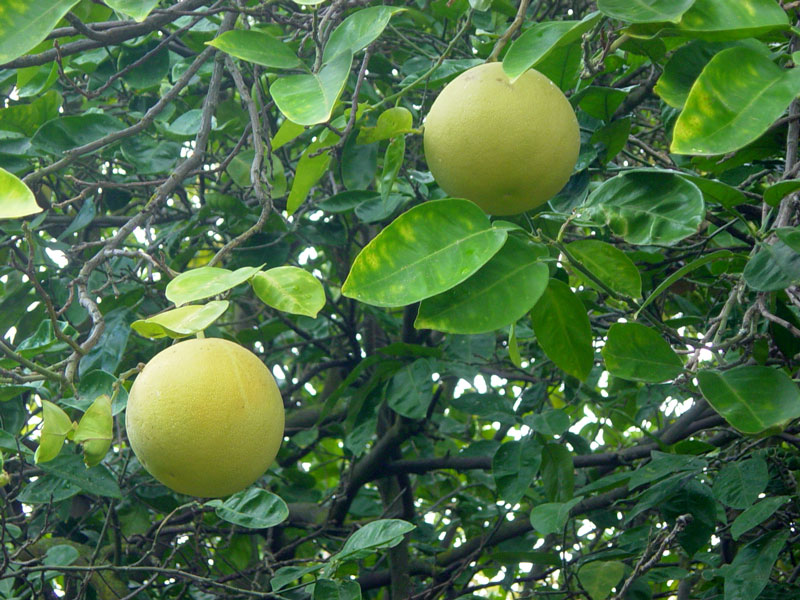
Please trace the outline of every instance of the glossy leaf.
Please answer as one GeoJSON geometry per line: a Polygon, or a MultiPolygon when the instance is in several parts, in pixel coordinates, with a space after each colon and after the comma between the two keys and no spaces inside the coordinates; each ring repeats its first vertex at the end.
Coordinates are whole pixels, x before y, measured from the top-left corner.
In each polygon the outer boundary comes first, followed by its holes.
{"type": "Polygon", "coordinates": [[[319,152],[325,146],[335,142],[329,142],[326,137],[309,145],[302,154],[295,170],[295,175],[287,202],[287,212],[290,216],[302,205],[313,187],[326,172],[331,161],[331,154],[325,151],[319,152]]]}
{"type": "Polygon", "coordinates": [[[285,521],[290,514],[287,505],[279,496],[258,487],[250,487],[232,495],[224,501],[217,499],[209,501],[205,504],[214,508],[217,516],[223,520],[248,529],[265,529],[273,527],[285,521]]]}
{"type": "Polygon", "coordinates": [[[504,501],[513,505],[520,501],[532,483],[539,470],[542,463],[542,445],[532,438],[528,437],[520,441],[508,441],[502,444],[496,451],[492,460],[492,473],[499,495],[504,501]]]}
{"type": "Polygon", "coordinates": [[[765,498],[744,511],[735,519],[731,525],[731,535],[734,540],[738,540],[741,536],[767,520],[784,504],[792,498],[785,496],[775,496],[765,498]]]}
{"type": "Polygon", "coordinates": [[[403,162],[406,146],[404,137],[398,136],[391,140],[387,146],[384,158],[382,172],[379,178],[381,197],[384,202],[388,199],[403,162]]]}
{"type": "Polygon", "coordinates": [[[95,141],[108,135],[124,129],[124,123],[118,119],[107,114],[91,113],[87,114],[59,117],[43,124],[34,135],[31,141],[32,145],[44,151],[55,154],[61,154],[75,148],[95,141]]]}
{"type": "Polygon", "coordinates": [[[573,497],[575,479],[573,461],[570,451],[562,444],[547,442],[542,449],[541,477],[546,498],[552,502],[566,502],[573,497]]]}
{"type": "Polygon", "coordinates": [[[781,428],[793,419],[800,417],[800,394],[795,383],[782,371],[763,366],[745,365],[721,372],[708,370],[698,371],[697,376],[703,395],[715,410],[726,419],[728,423],[743,433],[750,434],[758,434],[773,428],[781,428]]]}
{"type": "Polygon", "coordinates": [[[390,380],[386,390],[386,401],[388,406],[397,413],[407,418],[418,420],[424,419],[432,400],[433,381],[432,376],[434,372],[432,364],[426,358],[420,358],[402,367],[390,380]]]}
{"type": "Polygon", "coordinates": [[[583,34],[593,27],[601,17],[598,12],[588,14],[582,21],[554,21],[538,23],[527,30],[512,43],[503,60],[503,69],[512,82],[530,68],[534,67],[545,59],[557,48],[570,44],[579,40],[583,34]]]}
{"type": "Polygon", "coordinates": [[[257,273],[251,280],[251,284],[256,294],[264,303],[273,308],[289,313],[303,315],[314,318],[325,304],[325,295],[323,287],[319,280],[302,268],[290,266],[283,266],[270,269],[257,273]]]}
{"type": "Polygon", "coordinates": [[[343,52],[321,67],[318,73],[282,76],[273,82],[270,88],[270,93],[281,112],[290,120],[300,125],[312,125],[330,120],[334,106],[346,83],[352,62],[352,54],[343,52]]]}
{"type": "Polygon", "coordinates": [[[167,284],[165,293],[168,300],[179,306],[191,302],[220,294],[248,280],[260,271],[260,267],[243,267],[234,271],[216,267],[201,267],[180,274],[167,284]]]}
{"type": "Polygon", "coordinates": [[[180,338],[194,335],[203,331],[216,321],[228,309],[229,301],[211,301],[201,305],[189,305],[166,311],[145,319],[134,321],[131,325],[132,329],[142,336],[154,339],[165,337],[180,338]]]}
{"type": "Polygon", "coordinates": [[[769,245],[765,245],[754,255],[750,258],[743,272],[746,283],[751,288],[758,291],[778,291],[800,282],[800,254],[780,239],[769,245]]]}
{"type": "Polygon", "coordinates": [[[501,248],[507,237],[507,231],[493,228],[483,211],[470,201],[458,199],[447,199],[427,202],[407,211],[382,230],[358,255],[342,288],[343,295],[375,306],[403,306],[438,294],[457,285],[472,275],[501,248]]]}
{"type": "Polygon", "coordinates": [[[72,440],[83,445],[84,461],[87,467],[92,467],[100,463],[110,449],[113,435],[113,422],[111,404],[111,398],[106,395],[101,395],[95,399],[79,421],[72,440]]]}
{"type": "Polygon", "coordinates": [[[361,600],[361,587],[357,581],[348,580],[340,581],[325,578],[321,578],[316,580],[312,597],[312,600],[361,600]]]}
{"type": "Polygon", "coordinates": [[[759,36],[771,31],[788,29],[789,25],[787,15],[774,0],[738,0],[734,2],[720,2],[716,0],[695,0],[692,6],[683,16],[677,27],[679,33],[685,36],[713,40],[739,39],[759,36]]]}
{"type": "Polygon", "coordinates": [[[800,179],[781,181],[770,186],[766,189],[763,195],[764,202],[768,205],[773,207],[779,205],[783,198],[792,193],[800,189],[800,179]]]}
{"type": "Polygon", "coordinates": [[[587,215],[595,221],[608,224],[613,232],[632,244],[659,244],[670,245],[696,233],[705,216],[705,206],[702,194],[697,186],[673,173],[655,170],[637,170],[626,172],[606,181],[590,195],[585,206],[587,215]]]}
{"type": "Polygon", "coordinates": [[[664,22],[668,21],[677,22],[681,17],[693,4],[695,0],[598,0],[598,10],[606,16],[630,23],[664,22]]]}
{"type": "Polygon", "coordinates": [[[589,595],[592,600],[606,600],[614,588],[619,582],[626,570],[626,565],[619,561],[592,561],[581,566],[578,571],[578,577],[583,587],[589,595]]]}
{"type": "Polygon", "coordinates": [[[616,323],[609,328],[607,341],[601,350],[607,369],[612,375],[625,379],[656,383],[672,380],[683,372],[683,363],[665,339],[655,330],[637,323],[616,323]]]}
{"type": "Polygon", "coordinates": [[[734,254],[726,250],[721,250],[696,259],[685,265],[673,273],[658,285],[639,307],[633,317],[637,317],[641,311],[675,283],[689,273],[704,265],[715,261],[732,257],[734,254]]]}
{"type": "Polygon", "coordinates": [[[471,277],[448,291],[422,301],[415,323],[415,327],[455,333],[469,334],[482,333],[496,330],[515,322],[534,306],[548,285],[548,267],[537,260],[547,255],[546,248],[528,243],[514,237],[509,237],[504,247],[471,277]]]}
{"type": "Polygon", "coordinates": [[[748,40],[733,42],[707,42],[700,40],[695,40],[676,49],[664,67],[663,71],[656,84],[654,90],[666,103],[675,108],[683,108],[692,86],[697,78],[714,55],[723,50],[732,46],[745,44],[758,51],[766,52],[767,48],[762,44],[753,40],[748,40]]]}
{"type": "Polygon", "coordinates": [[[412,132],[413,117],[410,111],[404,107],[397,106],[387,109],[380,114],[374,127],[364,127],[359,132],[357,140],[359,144],[368,144],[412,132]]]}
{"type": "Polygon", "coordinates": [[[585,306],[566,284],[557,279],[550,279],[548,286],[532,310],[532,321],[537,340],[547,356],[560,368],[569,374],[581,380],[585,379],[591,370],[594,358],[591,327],[585,306]]]}
{"type": "Polygon", "coordinates": [[[723,570],[724,584],[724,600],[754,600],[758,598],[770,579],[770,573],[778,557],[791,534],[789,530],[781,530],[768,533],[749,543],[738,551],[732,563],[723,570]]]}
{"type": "Polygon", "coordinates": [[[562,532],[569,518],[571,509],[583,499],[582,495],[565,502],[561,502],[537,504],[532,510],[530,516],[530,521],[532,526],[540,535],[545,536],[562,532]]]}
{"type": "Polygon", "coordinates": [[[359,10],[342,21],[331,34],[326,44],[323,54],[323,62],[331,62],[341,55],[347,55],[351,56],[367,46],[380,36],[394,14],[406,10],[400,7],[380,6],[374,6],[359,10]]]}
{"type": "Polygon", "coordinates": [[[718,53],[706,66],[692,87],[683,110],[676,123],[670,151],[680,154],[713,155],[726,153],[742,148],[762,135],[783,112],[800,90],[800,69],[782,69],[761,52],[745,47],[733,47],[718,53]]]}
{"type": "MultiPolygon", "coordinates": [[[[569,243],[566,247],[570,254],[574,258],[607,286],[614,291],[632,298],[640,298],[642,285],[641,276],[638,269],[631,259],[622,251],[608,243],[599,240],[585,239],[569,243]]],[[[585,278],[589,285],[596,285],[591,279],[585,278]]]]}
{"type": "Polygon", "coordinates": [[[774,232],[783,243],[796,252],[800,253],[800,228],[783,227],[774,230],[774,232]]]}
{"type": "Polygon", "coordinates": [[[264,32],[253,30],[231,30],[223,33],[207,43],[237,58],[269,68],[289,69],[301,67],[304,65],[294,52],[283,42],[264,32]]]}
{"type": "Polygon", "coordinates": [[[39,207],[31,190],[21,180],[11,173],[0,168],[0,219],[18,218],[38,213],[43,210],[39,207]]]}
{"type": "Polygon", "coordinates": [[[78,4],[78,0],[27,0],[16,2],[6,2],[0,12],[0,65],[23,55],[41,42],[74,5],[78,4]]]}
{"type": "Polygon", "coordinates": [[[730,507],[738,509],[745,509],[751,506],[765,489],[769,481],[769,475],[766,461],[758,456],[750,459],[727,464],[720,471],[714,481],[712,491],[716,499],[730,507]]]}
{"type": "Polygon", "coordinates": [[[74,424],[65,411],[55,404],[46,400],[42,400],[43,417],[43,423],[38,446],[34,459],[37,464],[49,461],[58,456],[65,441],[74,428],[74,424]]]}
{"type": "Polygon", "coordinates": [[[401,542],[405,534],[415,529],[415,525],[400,519],[381,519],[368,523],[359,529],[348,538],[339,552],[332,559],[339,562],[347,560],[355,560],[369,555],[380,549],[393,547],[401,542]]]}
{"type": "Polygon", "coordinates": [[[525,417],[525,424],[538,434],[554,436],[563,434],[570,426],[571,420],[568,414],[560,409],[551,409],[540,413],[536,413],[525,417]]]}
{"type": "Polygon", "coordinates": [[[98,465],[91,469],[87,469],[81,457],[76,454],[63,453],[51,461],[38,465],[48,475],[60,479],[63,487],[65,482],[89,494],[121,499],[122,495],[117,481],[117,477],[102,464],[98,465]]]}
{"type": "Polygon", "coordinates": [[[159,0],[109,0],[105,3],[115,10],[137,21],[143,21],[156,6],[159,0]]]}

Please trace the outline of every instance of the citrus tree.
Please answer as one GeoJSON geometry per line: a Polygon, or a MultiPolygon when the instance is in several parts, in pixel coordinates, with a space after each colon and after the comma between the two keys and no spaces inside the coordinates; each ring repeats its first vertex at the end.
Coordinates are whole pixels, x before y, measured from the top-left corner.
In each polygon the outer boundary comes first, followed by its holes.
{"type": "MultiPolygon", "coordinates": [[[[800,354],[800,242],[797,210],[800,70],[796,66],[798,3],[772,0],[519,0],[410,0],[385,4],[356,0],[1,0],[0,19],[0,598],[138,599],[282,598],[322,600],[476,598],[743,600],[799,597],[797,471],[800,467],[800,394],[795,380],[800,354]],[[124,421],[129,391],[147,362],[179,339],[224,338],[255,354],[278,383],[287,419],[280,450],[264,476],[235,494],[212,498],[181,495],[158,482],[132,452],[124,421]],[[456,76],[488,61],[511,83],[533,67],[564,92],[577,117],[582,144],[567,184],[547,202],[524,213],[489,216],[469,200],[450,197],[434,180],[423,149],[424,119],[438,94],[456,76]]],[[[243,418],[224,435],[190,438],[204,457],[185,478],[240,468],[242,440],[259,435],[243,418]]],[[[214,425],[224,384],[194,409],[155,420],[167,440],[155,454],[185,449],[184,422],[214,425]]],[[[532,154],[515,143],[514,120],[493,130],[507,162],[524,170],[532,154]]],[[[246,397],[257,377],[220,359],[212,371],[231,378],[231,397],[246,397]]],[[[178,379],[209,376],[199,365],[178,363],[160,371],[165,386],[178,379]]],[[[458,155],[487,157],[488,139],[482,134],[458,143],[458,155]]],[[[559,136],[549,136],[537,151],[545,157],[569,154],[559,136]]],[[[449,111],[493,111],[491,94],[478,107],[450,96],[449,111]]],[[[469,172],[444,187],[469,191],[487,183],[469,172]]],[[[515,116],[520,126],[554,118],[545,108],[515,116]]]]}

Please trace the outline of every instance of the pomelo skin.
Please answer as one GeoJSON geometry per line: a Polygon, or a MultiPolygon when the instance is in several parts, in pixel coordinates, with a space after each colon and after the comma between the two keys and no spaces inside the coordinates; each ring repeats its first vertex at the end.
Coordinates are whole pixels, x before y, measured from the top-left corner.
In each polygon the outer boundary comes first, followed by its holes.
{"type": "Polygon", "coordinates": [[[262,475],[274,460],[283,438],[285,415],[280,392],[271,373],[256,355],[237,344],[219,338],[204,338],[180,342],[156,354],[136,378],[130,391],[126,411],[126,428],[131,447],[146,470],[159,481],[176,492],[199,497],[222,497],[246,488],[262,475]]]}
{"type": "Polygon", "coordinates": [[[512,84],[499,63],[486,63],[463,72],[445,87],[433,103],[424,123],[424,151],[430,171],[441,188],[450,196],[472,200],[490,215],[511,215],[525,212],[546,202],[562,189],[568,180],[577,161],[580,147],[579,127],[573,109],[560,89],[544,75],[530,68],[512,84]]]}

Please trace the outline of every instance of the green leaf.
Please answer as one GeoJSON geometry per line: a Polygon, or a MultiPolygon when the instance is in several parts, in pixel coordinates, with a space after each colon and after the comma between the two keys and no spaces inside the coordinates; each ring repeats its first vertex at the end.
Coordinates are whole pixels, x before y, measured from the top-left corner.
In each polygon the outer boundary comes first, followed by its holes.
{"type": "Polygon", "coordinates": [[[740,549],[732,563],[723,570],[724,584],[724,600],[754,600],[759,597],[769,581],[771,572],[776,561],[791,533],[789,530],[770,532],[740,549]]]}
{"type": "Polygon", "coordinates": [[[705,206],[702,194],[697,186],[674,173],[656,170],[633,170],[609,179],[591,193],[585,206],[587,216],[595,221],[608,224],[613,232],[632,244],[646,245],[651,244],[670,245],[696,233],[705,216],[705,206]]]}
{"type": "Polygon", "coordinates": [[[65,411],[58,406],[46,400],[42,400],[43,418],[43,423],[38,447],[35,453],[34,459],[37,464],[43,463],[52,460],[58,456],[67,437],[73,430],[73,423],[65,411]]]}
{"type": "Polygon", "coordinates": [[[285,521],[289,515],[288,507],[282,498],[266,490],[252,486],[232,495],[224,501],[217,499],[206,502],[207,506],[213,507],[217,516],[223,520],[248,529],[265,529],[273,527],[285,521]]]}
{"type": "Polygon", "coordinates": [[[775,30],[785,30],[790,27],[786,12],[773,0],[737,0],[733,2],[720,2],[716,0],[695,0],[692,6],[683,16],[677,27],[678,33],[688,37],[696,37],[712,40],[720,40],[756,37],[775,30]]]}
{"type": "Polygon", "coordinates": [[[412,419],[419,420],[424,419],[432,399],[433,382],[432,377],[434,370],[431,363],[426,358],[420,358],[398,370],[389,382],[386,393],[386,400],[389,407],[400,415],[412,419]]]}
{"type": "Polygon", "coordinates": [[[530,522],[532,526],[540,535],[545,536],[562,532],[569,518],[571,509],[579,503],[584,497],[580,496],[565,502],[560,502],[539,504],[532,509],[530,516],[530,522]]]}
{"type": "Polygon", "coordinates": [[[731,526],[731,534],[734,540],[738,540],[743,535],[757,526],[769,519],[782,505],[791,500],[790,496],[777,496],[766,498],[755,504],[740,514],[733,522],[731,526]]]}
{"type": "Polygon", "coordinates": [[[118,378],[111,373],[99,369],[95,369],[81,375],[77,390],[77,398],[62,398],[61,403],[85,412],[89,407],[99,396],[107,395],[113,398],[112,409],[112,415],[116,415],[124,409],[127,403],[128,393],[125,387],[119,384],[118,378]]]}
{"type": "Polygon", "coordinates": [[[413,131],[413,117],[410,111],[404,107],[398,107],[388,108],[380,114],[374,127],[363,127],[359,132],[357,139],[358,144],[369,144],[387,139],[413,131]]]}
{"type": "Polygon", "coordinates": [[[176,339],[193,335],[203,331],[213,323],[228,309],[229,301],[210,301],[203,305],[189,305],[166,311],[145,319],[133,321],[131,328],[142,336],[154,339],[169,337],[176,339]]]}
{"type": "Polygon", "coordinates": [[[471,276],[501,248],[507,237],[507,231],[493,228],[484,212],[472,202],[459,199],[446,199],[426,202],[407,211],[386,227],[359,253],[342,288],[343,295],[376,306],[401,306],[422,300],[448,290],[471,276]]]}
{"type": "Polygon", "coordinates": [[[764,52],[767,48],[762,44],[753,40],[747,40],[739,42],[707,42],[699,40],[695,40],[676,49],[664,67],[663,72],[655,85],[654,90],[666,103],[675,108],[683,108],[692,86],[712,57],[722,50],[735,45],[748,45],[754,49],[764,52]]]}
{"type": "Polygon", "coordinates": [[[614,88],[595,86],[590,86],[585,88],[571,98],[572,103],[576,103],[582,110],[591,116],[609,123],[619,107],[628,95],[625,91],[614,88]]]}
{"type": "Polygon", "coordinates": [[[749,287],[758,291],[778,291],[800,282],[800,254],[780,239],[771,245],[764,245],[760,251],[750,258],[743,271],[744,279],[749,287]]]}
{"type": "Polygon", "coordinates": [[[634,315],[634,318],[638,317],[642,310],[657,298],[661,294],[688,273],[708,263],[718,260],[732,257],[734,254],[726,250],[721,250],[696,259],[676,271],[659,284],[641,305],[634,315]]]}
{"type": "Polygon", "coordinates": [[[88,114],[59,117],[42,124],[31,139],[31,144],[38,149],[57,155],[98,140],[108,135],[119,131],[125,128],[125,124],[116,118],[104,113],[88,113],[88,114]]]}
{"type": "Polygon", "coordinates": [[[717,412],[726,419],[728,423],[743,433],[750,434],[758,434],[772,428],[781,428],[794,419],[800,417],[800,394],[795,383],[782,371],[762,366],[743,365],[723,372],[704,370],[696,373],[703,395],[717,412]]]}
{"type": "Polygon", "coordinates": [[[288,69],[302,67],[303,63],[291,49],[283,41],[279,40],[264,32],[252,30],[231,30],[223,33],[207,43],[237,58],[269,68],[288,69]]]}
{"type": "Polygon", "coordinates": [[[784,111],[800,90],[800,69],[784,69],[776,65],[763,53],[748,47],[733,47],[720,52],[708,63],[692,87],[683,109],[676,123],[670,151],[680,154],[711,155],[722,154],[742,148],[762,135],[784,111]]]}
{"type": "Polygon", "coordinates": [[[594,26],[601,16],[598,12],[592,12],[580,21],[552,21],[537,23],[527,30],[514,41],[508,50],[503,60],[503,70],[513,82],[526,71],[543,61],[556,49],[578,41],[582,35],[594,26]]]}
{"type": "Polygon", "coordinates": [[[778,206],[783,198],[792,193],[800,189],[800,180],[796,179],[791,180],[787,180],[776,183],[768,187],[763,194],[763,199],[766,204],[773,207],[778,206]]]}
{"type": "Polygon", "coordinates": [[[574,490],[574,469],[572,456],[570,452],[564,445],[555,443],[546,443],[542,450],[541,476],[546,498],[552,502],[565,502],[572,498],[574,490]]]}
{"type": "Polygon", "coordinates": [[[406,10],[405,8],[385,6],[374,6],[357,11],[342,21],[331,34],[326,44],[323,54],[323,62],[330,62],[342,55],[351,56],[367,46],[380,36],[394,14],[406,10]]]}
{"type": "Polygon", "coordinates": [[[525,494],[536,476],[542,463],[542,445],[533,438],[529,437],[519,441],[509,441],[502,444],[494,454],[492,462],[492,473],[498,493],[503,500],[513,505],[519,502],[525,494]]]}
{"type": "Polygon", "coordinates": [[[751,506],[765,489],[769,481],[769,476],[767,464],[763,458],[755,457],[750,459],[727,464],[720,471],[714,481],[712,491],[715,498],[727,506],[738,509],[745,509],[751,506]]]}
{"type": "Polygon", "coordinates": [[[322,568],[322,565],[317,564],[305,567],[293,566],[281,567],[275,571],[270,581],[270,585],[273,592],[277,592],[284,588],[289,584],[307,574],[315,572],[322,568]]]}
{"type": "Polygon", "coordinates": [[[534,332],[541,347],[545,353],[556,365],[567,373],[581,380],[585,380],[592,368],[594,357],[591,327],[585,306],[566,284],[557,279],[550,279],[548,286],[534,307],[531,314],[534,332]]]}
{"type": "Polygon", "coordinates": [[[517,321],[535,305],[548,284],[548,267],[537,260],[547,254],[546,248],[531,244],[514,237],[509,237],[505,245],[482,267],[468,279],[450,290],[422,301],[414,326],[420,329],[424,328],[453,333],[472,334],[494,331],[517,321]]]}
{"type": "Polygon", "coordinates": [[[110,397],[106,395],[101,395],[90,405],[79,422],[73,437],[74,442],[83,444],[84,460],[87,467],[92,467],[100,463],[110,449],[113,435],[113,422],[110,397]]]}
{"type": "Polygon", "coordinates": [[[797,253],[800,253],[800,228],[783,227],[774,230],[774,232],[781,241],[797,253]]]}
{"type": "Polygon", "coordinates": [[[399,136],[391,140],[387,146],[384,158],[382,172],[379,179],[381,198],[385,202],[388,198],[403,162],[405,151],[405,137],[399,136]]]}
{"type": "Polygon", "coordinates": [[[707,461],[691,455],[671,454],[653,450],[651,454],[651,460],[637,468],[629,477],[628,485],[632,490],[642,485],[651,483],[665,477],[675,475],[699,473],[707,467],[707,461]]]}
{"type": "Polygon", "coordinates": [[[4,64],[21,56],[42,42],[50,32],[74,5],[78,4],[78,0],[26,0],[15,2],[5,2],[0,13],[0,64],[4,64]]]}
{"type": "Polygon", "coordinates": [[[0,219],[18,218],[41,212],[42,208],[38,206],[33,193],[19,178],[0,167],[0,219]]]}
{"type": "Polygon", "coordinates": [[[312,188],[326,172],[331,161],[331,156],[329,152],[318,153],[321,149],[335,142],[326,135],[307,146],[300,158],[297,165],[294,178],[287,202],[287,212],[290,216],[302,205],[312,188]]]}
{"type": "Polygon", "coordinates": [[[460,396],[451,400],[450,405],[458,410],[468,414],[476,416],[488,421],[497,421],[503,424],[507,424],[512,425],[517,423],[517,418],[512,405],[512,401],[508,398],[493,394],[465,393],[460,396]]]}
{"type": "Polygon", "coordinates": [[[62,480],[62,487],[66,481],[89,494],[115,498],[123,498],[117,481],[117,477],[102,464],[90,469],[86,468],[80,455],[64,453],[49,462],[38,465],[46,473],[62,480]]]}
{"type": "Polygon", "coordinates": [[[624,379],[656,383],[672,380],[682,373],[683,367],[682,361],[667,342],[655,330],[637,323],[616,323],[609,328],[607,341],[601,350],[607,369],[612,375],[624,379]]]}
{"type": "Polygon", "coordinates": [[[606,600],[614,588],[620,581],[626,569],[626,565],[619,561],[592,561],[581,566],[578,572],[578,577],[583,587],[589,595],[592,600],[606,600]]]}
{"type": "Polygon", "coordinates": [[[525,417],[525,424],[538,434],[553,436],[562,434],[570,427],[571,420],[568,414],[560,409],[551,409],[541,413],[536,413],[525,417]]]}
{"type": "Polygon", "coordinates": [[[681,17],[693,4],[695,0],[598,0],[597,6],[599,11],[609,17],[631,23],[668,22],[678,22],[681,17]]]}
{"type": "Polygon", "coordinates": [[[74,547],[67,544],[58,544],[48,548],[42,561],[44,565],[54,567],[68,566],[74,563],[80,556],[79,551],[74,547]]]}
{"type": "Polygon", "coordinates": [[[232,272],[226,269],[215,267],[200,267],[180,274],[168,283],[165,291],[167,299],[178,306],[191,302],[220,294],[248,280],[260,271],[260,267],[243,267],[232,272]]]}
{"type": "MultiPolygon", "coordinates": [[[[630,258],[622,251],[610,244],[597,240],[585,239],[569,243],[566,247],[572,257],[573,257],[612,290],[632,298],[637,298],[641,297],[642,280],[639,270],[630,258]]],[[[591,279],[585,278],[589,285],[595,285],[591,279]]]]}
{"type": "Polygon", "coordinates": [[[330,120],[334,106],[340,95],[348,78],[352,61],[352,55],[344,51],[322,66],[318,73],[282,76],[273,82],[270,88],[270,93],[279,109],[289,120],[301,125],[312,125],[330,120]]]}
{"type": "MultiPolygon", "coordinates": [[[[199,131],[203,123],[202,110],[198,109],[192,109],[183,113],[170,123],[164,127],[165,131],[172,136],[183,139],[193,139],[199,131]]],[[[216,119],[212,115],[212,128],[216,128],[216,119]]],[[[237,157],[241,156],[238,153],[237,157]]]]}
{"type": "Polygon", "coordinates": [[[375,551],[396,546],[401,542],[405,534],[415,529],[415,525],[400,519],[380,519],[370,522],[359,529],[348,538],[339,552],[332,557],[333,561],[342,562],[348,560],[356,560],[374,554],[375,551]]]}
{"type": "Polygon", "coordinates": [[[159,0],[107,0],[106,4],[114,10],[132,18],[137,21],[143,21],[156,6],[159,0]]]}
{"type": "Polygon", "coordinates": [[[273,308],[286,312],[315,318],[325,304],[325,295],[323,287],[319,280],[302,268],[290,266],[283,266],[270,269],[257,273],[251,280],[251,284],[256,294],[264,303],[273,308]]]}
{"type": "Polygon", "coordinates": [[[180,143],[144,134],[124,139],[120,145],[122,156],[133,165],[137,174],[156,174],[171,170],[180,158],[181,147],[180,143]]]}
{"type": "Polygon", "coordinates": [[[361,600],[361,588],[358,582],[353,580],[336,581],[325,578],[321,578],[316,580],[312,597],[312,600],[361,600]]]}

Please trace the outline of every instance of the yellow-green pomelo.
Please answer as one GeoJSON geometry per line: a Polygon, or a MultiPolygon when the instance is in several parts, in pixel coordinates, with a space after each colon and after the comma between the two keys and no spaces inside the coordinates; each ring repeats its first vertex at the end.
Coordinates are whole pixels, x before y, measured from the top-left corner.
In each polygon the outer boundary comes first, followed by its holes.
{"type": "Polygon", "coordinates": [[[131,446],[142,465],[160,482],[177,492],[202,497],[219,497],[231,494],[247,487],[262,475],[274,460],[282,441],[284,429],[284,408],[279,389],[269,370],[255,354],[237,344],[218,338],[184,340],[156,354],[136,378],[130,392],[126,410],[126,429],[131,446]]]}
{"type": "Polygon", "coordinates": [[[531,68],[511,84],[500,63],[488,63],[471,68],[458,76],[444,88],[432,105],[424,123],[424,150],[429,169],[440,186],[449,196],[469,199],[479,205],[486,213],[496,215],[513,215],[535,208],[552,198],[567,182],[577,161],[580,145],[579,127],[573,109],[560,89],[545,76],[531,68]]]}

